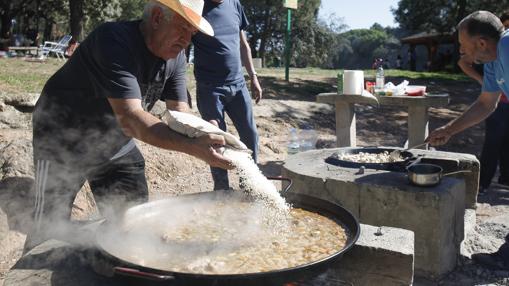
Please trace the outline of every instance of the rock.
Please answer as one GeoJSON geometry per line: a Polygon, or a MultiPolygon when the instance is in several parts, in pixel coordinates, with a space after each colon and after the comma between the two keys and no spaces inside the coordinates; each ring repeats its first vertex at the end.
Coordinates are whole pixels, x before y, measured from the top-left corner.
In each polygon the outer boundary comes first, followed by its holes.
{"type": "Polygon", "coordinates": [[[0,170],[0,180],[10,177],[33,177],[32,141],[27,138],[13,138],[15,139],[5,142],[0,142],[0,166],[3,166],[0,170]]]}
{"type": "Polygon", "coordinates": [[[30,128],[31,124],[31,113],[24,113],[19,111],[13,106],[4,104],[2,112],[0,112],[0,129],[26,129],[30,128]]]}
{"type": "Polygon", "coordinates": [[[35,107],[35,105],[40,95],[39,93],[28,93],[24,94],[16,94],[8,96],[4,99],[4,103],[8,105],[11,105],[17,107],[31,107],[31,108],[35,107]]]}

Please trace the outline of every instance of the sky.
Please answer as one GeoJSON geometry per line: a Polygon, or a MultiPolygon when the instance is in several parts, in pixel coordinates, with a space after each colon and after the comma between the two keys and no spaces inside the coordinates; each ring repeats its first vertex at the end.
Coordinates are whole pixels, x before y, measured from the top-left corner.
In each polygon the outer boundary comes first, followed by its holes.
{"type": "Polygon", "coordinates": [[[389,26],[393,27],[398,25],[394,22],[394,18],[391,12],[391,7],[396,8],[399,0],[321,0],[321,7],[319,11],[319,16],[324,19],[327,20],[330,14],[335,13],[335,17],[343,18],[345,24],[349,25],[349,29],[356,29],[369,28],[376,22],[380,24],[384,27],[389,26]]]}

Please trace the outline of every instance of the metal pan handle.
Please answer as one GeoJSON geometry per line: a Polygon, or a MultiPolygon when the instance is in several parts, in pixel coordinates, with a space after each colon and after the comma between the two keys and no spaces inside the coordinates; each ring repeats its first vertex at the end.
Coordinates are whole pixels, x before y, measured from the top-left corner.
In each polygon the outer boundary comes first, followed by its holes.
{"type": "Polygon", "coordinates": [[[140,270],[130,268],[122,267],[114,267],[114,273],[119,275],[132,277],[155,281],[168,281],[173,280],[176,278],[174,276],[168,275],[157,274],[139,271],[140,270]]]}
{"type": "Polygon", "coordinates": [[[451,172],[445,173],[443,173],[442,176],[447,176],[459,173],[469,173],[473,171],[470,170],[460,170],[451,172]]]}
{"type": "Polygon", "coordinates": [[[409,161],[407,165],[406,164],[405,168],[408,172],[408,169],[412,166],[416,164],[418,164],[422,161],[420,160],[424,157],[421,155],[416,156],[418,157],[414,157],[414,159],[409,161]]]}
{"type": "Polygon", "coordinates": [[[267,177],[267,179],[272,180],[285,181],[289,184],[280,192],[284,193],[288,191],[291,187],[293,183],[293,182],[290,178],[280,177],[282,176],[278,176],[276,177],[267,177]]]}

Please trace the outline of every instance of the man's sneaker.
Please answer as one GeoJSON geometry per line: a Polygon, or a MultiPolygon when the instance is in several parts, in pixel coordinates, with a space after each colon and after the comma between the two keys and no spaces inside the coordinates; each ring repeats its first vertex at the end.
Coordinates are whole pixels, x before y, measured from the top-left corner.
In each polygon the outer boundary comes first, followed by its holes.
{"type": "Polygon", "coordinates": [[[487,192],[488,188],[483,187],[479,187],[478,195],[481,196],[485,195],[487,192]]]}

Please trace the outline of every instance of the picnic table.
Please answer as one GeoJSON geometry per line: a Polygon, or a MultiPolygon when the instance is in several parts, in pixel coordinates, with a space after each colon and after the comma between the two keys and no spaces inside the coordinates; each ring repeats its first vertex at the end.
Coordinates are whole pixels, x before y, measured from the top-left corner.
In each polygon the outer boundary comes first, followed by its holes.
{"type": "Polygon", "coordinates": [[[24,52],[22,53],[35,54],[32,52],[35,52],[36,57],[39,53],[39,47],[33,46],[12,46],[8,48],[10,50],[8,51],[24,52]]]}
{"type": "MultiPolygon", "coordinates": [[[[428,94],[424,96],[378,96],[378,101],[380,106],[400,106],[408,109],[408,146],[414,146],[423,143],[428,136],[429,116],[428,112],[430,107],[442,107],[448,105],[450,98],[448,94],[428,94]]],[[[354,106],[356,104],[373,104],[374,100],[370,98],[358,95],[349,95],[334,93],[321,93],[317,95],[317,102],[335,104],[336,134],[336,143],[337,147],[356,147],[356,116],[354,106]]]]}

